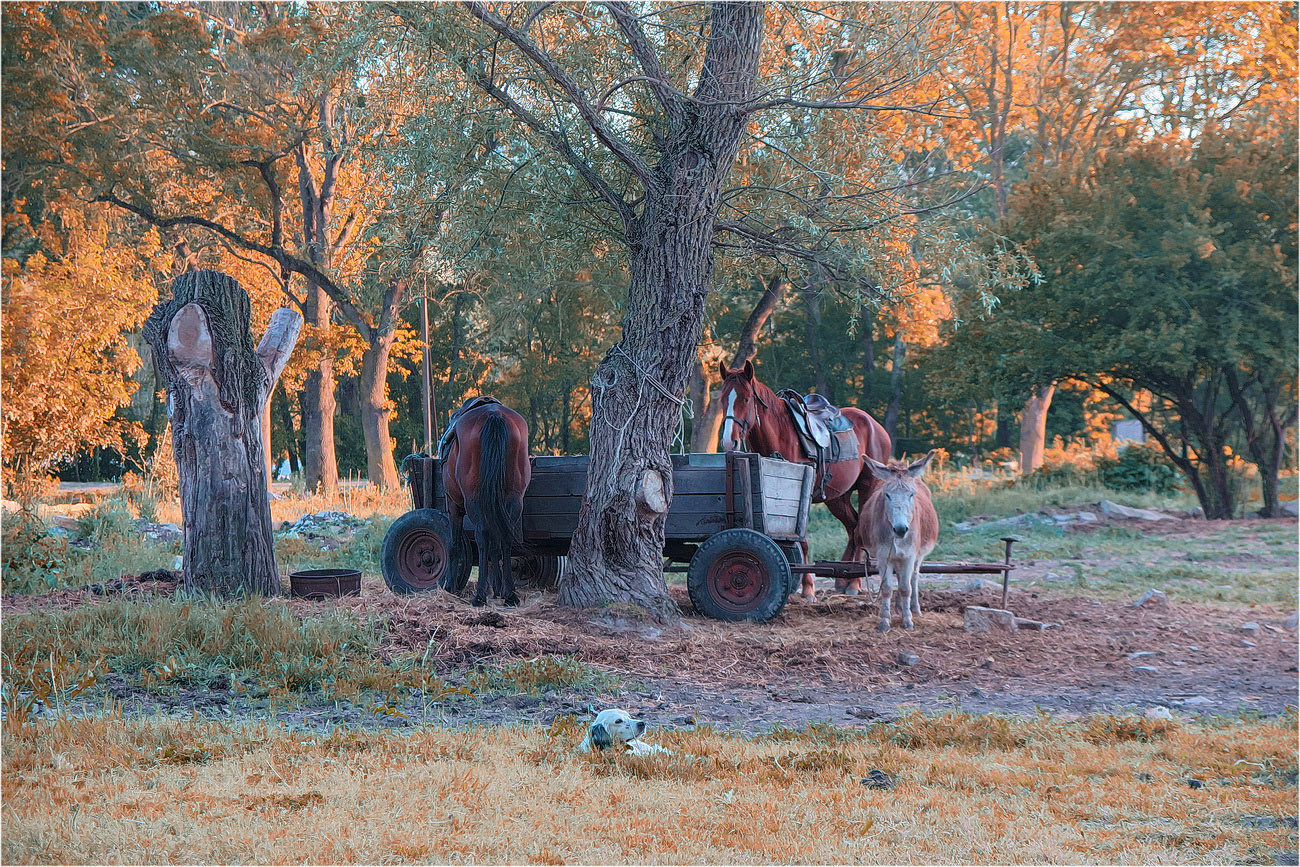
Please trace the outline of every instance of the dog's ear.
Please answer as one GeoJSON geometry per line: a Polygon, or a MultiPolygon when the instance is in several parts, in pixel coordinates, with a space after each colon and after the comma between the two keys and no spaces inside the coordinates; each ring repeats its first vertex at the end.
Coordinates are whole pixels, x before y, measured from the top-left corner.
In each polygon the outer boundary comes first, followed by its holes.
{"type": "Polygon", "coordinates": [[[600,750],[607,749],[613,746],[613,740],[606,726],[602,723],[597,723],[590,727],[590,740],[594,748],[600,750]]]}

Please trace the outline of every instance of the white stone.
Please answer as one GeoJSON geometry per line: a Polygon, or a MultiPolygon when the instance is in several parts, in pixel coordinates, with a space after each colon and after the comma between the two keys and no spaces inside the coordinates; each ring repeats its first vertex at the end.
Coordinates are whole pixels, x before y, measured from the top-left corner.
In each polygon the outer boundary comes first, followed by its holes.
{"type": "Polygon", "coordinates": [[[909,651],[901,651],[898,655],[898,663],[903,666],[913,666],[918,664],[922,661],[916,653],[909,651]]]}
{"type": "Polygon", "coordinates": [[[1280,501],[1280,510],[1283,514],[1295,517],[1300,516],[1300,500],[1280,501]]]}
{"type": "Polygon", "coordinates": [[[1213,704],[1214,701],[1203,696],[1198,695],[1196,696],[1182,700],[1180,704],[1187,705],[1202,705],[1213,704]]]}
{"type": "Polygon", "coordinates": [[[1086,522],[1095,522],[1099,520],[1097,516],[1091,512],[1081,511],[1076,516],[1079,521],[1086,522]]]}
{"type": "Polygon", "coordinates": [[[974,577],[964,587],[965,592],[972,593],[987,591],[1001,592],[1001,584],[984,578],[974,577]]]}
{"type": "Polygon", "coordinates": [[[1154,589],[1147,589],[1139,599],[1132,603],[1132,607],[1143,607],[1149,604],[1158,607],[1167,609],[1169,605],[1167,594],[1162,591],[1154,589]]]}
{"type": "Polygon", "coordinates": [[[1300,623],[1300,612],[1293,611],[1284,623],[1284,628],[1290,631],[1296,631],[1300,623]]]}
{"type": "Polygon", "coordinates": [[[1018,629],[1015,616],[1010,611],[980,606],[967,606],[964,610],[964,630],[971,632],[987,632],[995,628],[1008,631],[1014,631],[1018,629]]]}
{"type": "Polygon", "coordinates": [[[1102,500],[1099,504],[1100,511],[1109,516],[1135,519],[1147,521],[1164,521],[1175,520],[1172,516],[1154,511],[1121,505],[1109,500],[1102,500]]]}
{"type": "Polygon", "coordinates": [[[1150,718],[1169,720],[1173,720],[1173,716],[1168,708],[1160,706],[1154,706],[1147,709],[1146,716],[1150,718]]]}
{"type": "Polygon", "coordinates": [[[1252,636],[1256,636],[1259,634],[1260,628],[1258,624],[1254,622],[1246,622],[1241,625],[1238,630],[1240,632],[1252,636]]]}
{"type": "Polygon", "coordinates": [[[1136,651],[1127,654],[1127,658],[1131,660],[1149,657],[1156,656],[1158,652],[1150,651],[1136,651]]]}
{"type": "Polygon", "coordinates": [[[1159,669],[1153,666],[1148,666],[1144,665],[1142,666],[1135,666],[1132,670],[1135,672],[1153,674],[1159,672],[1159,669]]]}

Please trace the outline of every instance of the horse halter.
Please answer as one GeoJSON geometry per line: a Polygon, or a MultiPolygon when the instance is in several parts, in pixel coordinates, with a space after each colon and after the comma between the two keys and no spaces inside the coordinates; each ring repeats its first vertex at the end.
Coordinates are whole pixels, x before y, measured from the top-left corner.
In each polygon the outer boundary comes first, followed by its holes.
{"type": "MultiPolygon", "coordinates": [[[[730,420],[739,427],[741,435],[739,441],[743,447],[746,443],[751,422],[745,419],[738,418],[733,412],[729,411],[724,416],[722,420],[722,429],[725,430],[727,420],[730,420]]],[[[767,402],[763,400],[758,390],[750,388],[754,400],[761,406],[766,409],[768,406],[767,402]]],[[[754,415],[757,421],[757,411],[755,410],[754,415]]],[[[736,388],[733,384],[733,390],[736,388]]]]}

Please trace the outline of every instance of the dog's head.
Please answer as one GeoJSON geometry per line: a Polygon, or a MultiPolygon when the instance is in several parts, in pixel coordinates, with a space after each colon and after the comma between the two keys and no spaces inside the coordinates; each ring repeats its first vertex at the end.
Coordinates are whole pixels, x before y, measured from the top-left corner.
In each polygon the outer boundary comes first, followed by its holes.
{"type": "Polygon", "coordinates": [[[589,740],[594,749],[604,749],[625,744],[638,738],[646,731],[645,721],[631,718],[627,711],[620,709],[608,709],[598,713],[589,730],[589,740]]]}

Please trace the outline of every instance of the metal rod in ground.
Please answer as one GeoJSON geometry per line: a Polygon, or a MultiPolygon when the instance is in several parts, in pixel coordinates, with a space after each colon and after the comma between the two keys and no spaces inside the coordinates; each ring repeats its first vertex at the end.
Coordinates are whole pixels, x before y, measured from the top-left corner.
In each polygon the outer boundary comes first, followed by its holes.
{"type": "Polygon", "coordinates": [[[1011,570],[1011,553],[1012,545],[1017,539],[1017,537],[1003,537],[1002,540],[1005,544],[1005,558],[1006,568],[1003,573],[1001,607],[1003,610],[1007,610],[1007,601],[1009,582],[1009,577],[1011,570]]]}
{"type": "Polygon", "coordinates": [[[436,414],[431,379],[431,351],[429,335],[427,286],[426,293],[422,299],[421,308],[421,335],[423,343],[422,364],[422,379],[424,426],[424,454],[431,455],[434,441],[433,419],[436,414]]]}

